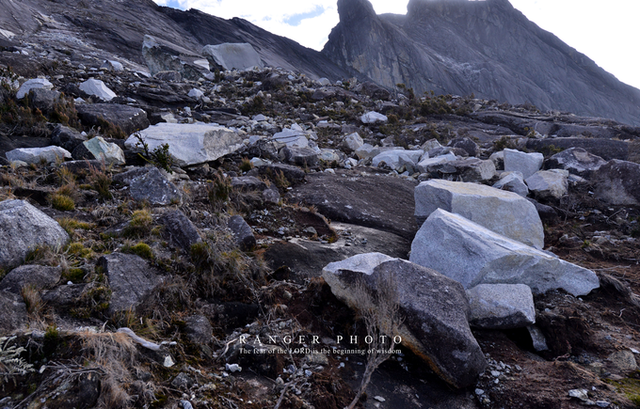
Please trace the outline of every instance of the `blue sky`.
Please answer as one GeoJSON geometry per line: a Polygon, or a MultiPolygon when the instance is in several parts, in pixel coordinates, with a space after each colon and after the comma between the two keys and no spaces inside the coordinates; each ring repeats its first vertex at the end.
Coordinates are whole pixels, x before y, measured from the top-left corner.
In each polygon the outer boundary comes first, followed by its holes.
{"type": "MultiPolygon", "coordinates": [[[[640,15],[640,0],[510,0],[511,4],[544,29],[553,33],[565,42],[591,58],[600,66],[628,84],[640,88],[640,29],[637,20],[640,15]]],[[[318,50],[322,49],[327,40],[330,30],[338,23],[337,0],[154,0],[157,4],[183,9],[195,8],[222,18],[241,17],[273,33],[290,38],[305,46],[318,50]]],[[[377,13],[406,14],[407,0],[370,0],[377,13]]]]}

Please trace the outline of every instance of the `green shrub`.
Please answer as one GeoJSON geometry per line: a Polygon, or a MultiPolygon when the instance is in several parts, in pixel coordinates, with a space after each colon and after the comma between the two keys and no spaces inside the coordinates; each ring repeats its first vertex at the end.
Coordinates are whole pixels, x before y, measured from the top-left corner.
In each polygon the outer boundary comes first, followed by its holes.
{"type": "Polygon", "coordinates": [[[125,235],[129,237],[141,237],[145,236],[149,234],[151,230],[153,220],[150,212],[146,209],[142,209],[133,212],[132,218],[128,225],[124,231],[125,235]]]}
{"type": "Polygon", "coordinates": [[[154,258],[153,251],[149,245],[143,242],[140,242],[132,246],[127,245],[123,246],[122,251],[124,253],[134,254],[146,259],[151,260],[154,258]]]}
{"type": "Polygon", "coordinates": [[[75,203],[73,199],[67,195],[61,194],[56,193],[51,196],[51,203],[53,208],[57,210],[66,211],[70,211],[75,209],[75,203]]]}

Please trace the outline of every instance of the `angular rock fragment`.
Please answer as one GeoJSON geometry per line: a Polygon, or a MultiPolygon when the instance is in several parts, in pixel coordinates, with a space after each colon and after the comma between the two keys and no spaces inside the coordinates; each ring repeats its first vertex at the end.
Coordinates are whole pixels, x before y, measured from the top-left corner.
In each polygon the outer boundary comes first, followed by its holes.
{"type": "Polygon", "coordinates": [[[496,233],[459,215],[439,209],[431,214],[416,235],[412,245],[410,260],[415,263],[435,270],[459,282],[467,289],[480,284],[527,284],[534,294],[541,294],[554,289],[561,289],[575,296],[584,295],[599,287],[599,280],[594,272],[560,259],[555,255],[534,248],[496,233]]]}
{"type": "Polygon", "coordinates": [[[567,195],[568,193],[568,171],[555,170],[553,171],[538,171],[524,180],[531,192],[536,198],[550,200],[558,200],[567,195]]]}
{"type": "Polygon", "coordinates": [[[147,261],[138,256],[129,254],[117,253],[102,256],[98,261],[97,265],[102,268],[108,280],[109,286],[112,292],[108,311],[112,314],[120,312],[124,312],[137,306],[149,292],[150,292],[163,281],[157,274],[156,271],[149,266],[147,261]]]}
{"type": "Polygon", "coordinates": [[[86,136],[74,129],[60,124],[58,124],[54,130],[51,137],[52,143],[63,148],[68,151],[71,152],[80,144],[87,140],[86,136]]]}
{"type": "Polygon", "coordinates": [[[7,158],[10,162],[19,161],[29,164],[39,164],[44,161],[48,164],[65,161],[63,160],[72,158],[71,153],[67,151],[67,150],[57,146],[48,146],[50,147],[36,148],[20,148],[9,151],[5,154],[7,158]]]}
{"type": "Polygon", "coordinates": [[[395,149],[393,150],[388,150],[380,153],[372,159],[372,166],[377,167],[381,166],[383,164],[392,169],[400,173],[408,170],[412,175],[417,169],[417,164],[425,153],[421,150],[409,150],[395,149]]]}
{"type": "Polygon", "coordinates": [[[530,153],[526,153],[521,151],[510,149],[504,149],[504,170],[508,172],[513,171],[520,172],[525,180],[536,172],[541,169],[545,157],[540,153],[536,152],[530,153]]]}
{"type": "Polygon", "coordinates": [[[158,221],[165,226],[166,230],[169,234],[172,242],[177,246],[188,252],[190,251],[192,245],[202,241],[200,234],[197,228],[185,214],[180,210],[175,210],[164,214],[158,221]]]}
{"type": "Polygon", "coordinates": [[[423,223],[426,218],[439,208],[462,216],[495,232],[539,249],[544,247],[544,232],[541,220],[534,206],[524,198],[514,193],[501,190],[479,184],[438,180],[431,180],[419,184],[415,189],[415,217],[419,224],[423,223]]]}
{"type": "Polygon", "coordinates": [[[21,296],[12,292],[4,291],[0,291],[0,334],[6,335],[27,325],[28,319],[26,306],[21,296]]]}
{"type": "Polygon", "coordinates": [[[236,242],[240,248],[244,251],[249,251],[253,249],[256,245],[256,240],[251,228],[241,216],[237,215],[230,218],[228,222],[228,226],[235,238],[236,242]]]}
{"type": "Polygon", "coordinates": [[[136,168],[120,174],[113,178],[114,182],[122,183],[128,185],[131,198],[137,201],[146,201],[153,205],[159,205],[163,206],[180,203],[182,199],[182,195],[177,187],[164,176],[156,167],[149,166],[142,168],[136,168]]]}
{"type": "Polygon", "coordinates": [[[518,195],[526,198],[529,194],[529,190],[523,179],[521,172],[505,172],[501,177],[499,181],[494,184],[493,187],[499,189],[509,191],[518,194],[518,195]]]}
{"type": "Polygon", "coordinates": [[[364,114],[360,117],[361,122],[365,124],[386,123],[388,120],[387,116],[384,115],[374,111],[371,111],[364,114]]]}
{"type": "Polygon", "coordinates": [[[79,85],[80,90],[91,96],[94,96],[102,100],[106,101],[110,101],[117,96],[114,92],[105,85],[103,81],[91,78],[87,80],[79,85]]]}
{"type": "Polygon", "coordinates": [[[535,307],[532,292],[528,286],[521,284],[481,284],[466,291],[469,298],[470,312],[469,322],[471,326],[490,329],[524,328],[535,323],[535,307]]]}
{"type": "Polygon", "coordinates": [[[597,171],[603,166],[607,164],[605,160],[598,156],[590,153],[582,148],[576,147],[572,147],[554,155],[549,159],[545,166],[551,169],[555,168],[568,170],[571,173],[585,177],[589,177],[592,173],[597,171]]]}
{"type": "Polygon", "coordinates": [[[120,129],[125,135],[129,135],[137,131],[147,128],[150,124],[146,112],[142,109],[126,105],[116,104],[96,103],[98,104],[82,104],[77,107],[78,116],[84,125],[89,127],[94,126],[104,128],[106,122],[120,129]]]}
{"type": "MultiPolygon", "coordinates": [[[[490,160],[483,160],[476,158],[463,158],[436,164],[431,164],[428,168],[433,177],[451,180],[461,180],[467,182],[482,182],[491,180],[495,176],[496,172],[494,163],[490,160]]],[[[432,156],[431,151],[428,156],[432,156]]]]}
{"type": "Polygon", "coordinates": [[[35,79],[31,79],[22,84],[18,90],[16,96],[18,100],[22,99],[29,94],[30,91],[34,89],[41,89],[50,90],[54,87],[52,83],[46,79],[42,78],[37,78],[35,79]]]}
{"type": "Polygon", "coordinates": [[[37,265],[24,265],[11,270],[0,282],[0,291],[9,291],[19,295],[25,286],[30,286],[39,291],[43,289],[50,289],[60,280],[62,268],[58,267],[52,267],[37,265]]]}
{"type": "MultiPolygon", "coordinates": [[[[188,166],[213,161],[223,156],[233,152],[243,147],[242,139],[236,132],[221,126],[198,123],[193,124],[159,123],[140,131],[139,135],[148,146],[149,150],[153,151],[165,144],[169,145],[169,152],[178,166],[188,166]]],[[[125,141],[125,146],[131,149],[139,149],[139,139],[133,134],[125,141]]]]}
{"type": "Polygon", "coordinates": [[[77,160],[96,160],[102,162],[106,165],[124,165],[126,162],[123,150],[116,144],[105,141],[102,137],[97,136],[89,140],[83,142],[76,147],[73,152],[73,158],[77,160]]]}

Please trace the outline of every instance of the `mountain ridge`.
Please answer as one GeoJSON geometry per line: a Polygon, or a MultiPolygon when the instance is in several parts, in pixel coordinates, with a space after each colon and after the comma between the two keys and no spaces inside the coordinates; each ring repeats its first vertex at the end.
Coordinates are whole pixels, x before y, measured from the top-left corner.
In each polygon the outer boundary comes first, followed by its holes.
{"type": "Polygon", "coordinates": [[[332,31],[323,52],[339,65],[356,69],[382,85],[387,86],[403,83],[421,93],[432,90],[439,94],[477,95],[483,98],[502,100],[513,104],[531,103],[544,110],[561,110],[583,115],[605,116],[636,125],[640,120],[640,91],[619,81],[588,58],[530,21],[506,0],[489,0],[482,2],[411,0],[406,15],[376,15],[367,0],[339,0],[338,7],[341,21],[332,31]]]}

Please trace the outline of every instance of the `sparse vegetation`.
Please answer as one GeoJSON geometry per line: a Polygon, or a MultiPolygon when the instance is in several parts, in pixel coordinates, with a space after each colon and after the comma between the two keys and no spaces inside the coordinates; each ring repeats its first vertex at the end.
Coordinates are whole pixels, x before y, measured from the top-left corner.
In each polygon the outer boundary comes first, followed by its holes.
{"type": "Polygon", "coordinates": [[[394,345],[392,339],[398,332],[404,320],[400,313],[398,298],[396,278],[390,273],[381,273],[376,276],[375,290],[372,290],[370,285],[366,284],[362,276],[357,282],[353,291],[354,306],[360,319],[365,323],[368,336],[372,337],[372,343],[367,346],[369,353],[360,386],[348,409],[354,409],[363,394],[364,394],[373,374],[378,366],[393,355],[394,345]]]}
{"type": "Polygon", "coordinates": [[[11,379],[15,383],[17,382],[16,377],[23,376],[28,374],[34,371],[33,365],[27,362],[22,355],[27,350],[23,347],[17,346],[15,342],[17,337],[0,337],[0,378],[4,383],[11,379]]]}
{"type": "Polygon", "coordinates": [[[88,178],[91,188],[98,192],[100,199],[107,200],[112,199],[113,196],[110,190],[110,187],[112,183],[112,179],[110,175],[108,170],[103,166],[102,168],[90,167],[90,173],[88,178]]]}
{"type": "Polygon", "coordinates": [[[123,253],[127,253],[134,254],[146,259],[150,260],[154,258],[153,251],[149,245],[143,242],[140,242],[132,246],[128,245],[123,246],[122,251],[123,253]]]}
{"type": "Polygon", "coordinates": [[[173,173],[172,167],[174,163],[174,159],[169,152],[170,148],[169,144],[165,143],[151,150],[147,144],[139,133],[135,133],[134,135],[138,141],[135,145],[143,151],[139,153],[139,156],[147,162],[170,173],[173,173]]]}
{"type": "Polygon", "coordinates": [[[150,211],[146,209],[138,210],[133,212],[131,219],[124,232],[127,237],[135,237],[139,238],[144,237],[150,234],[152,226],[153,220],[150,211]]]}
{"type": "Polygon", "coordinates": [[[75,203],[73,199],[66,195],[57,193],[52,195],[51,199],[52,207],[57,210],[66,211],[70,211],[75,209],[75,203]]]}

